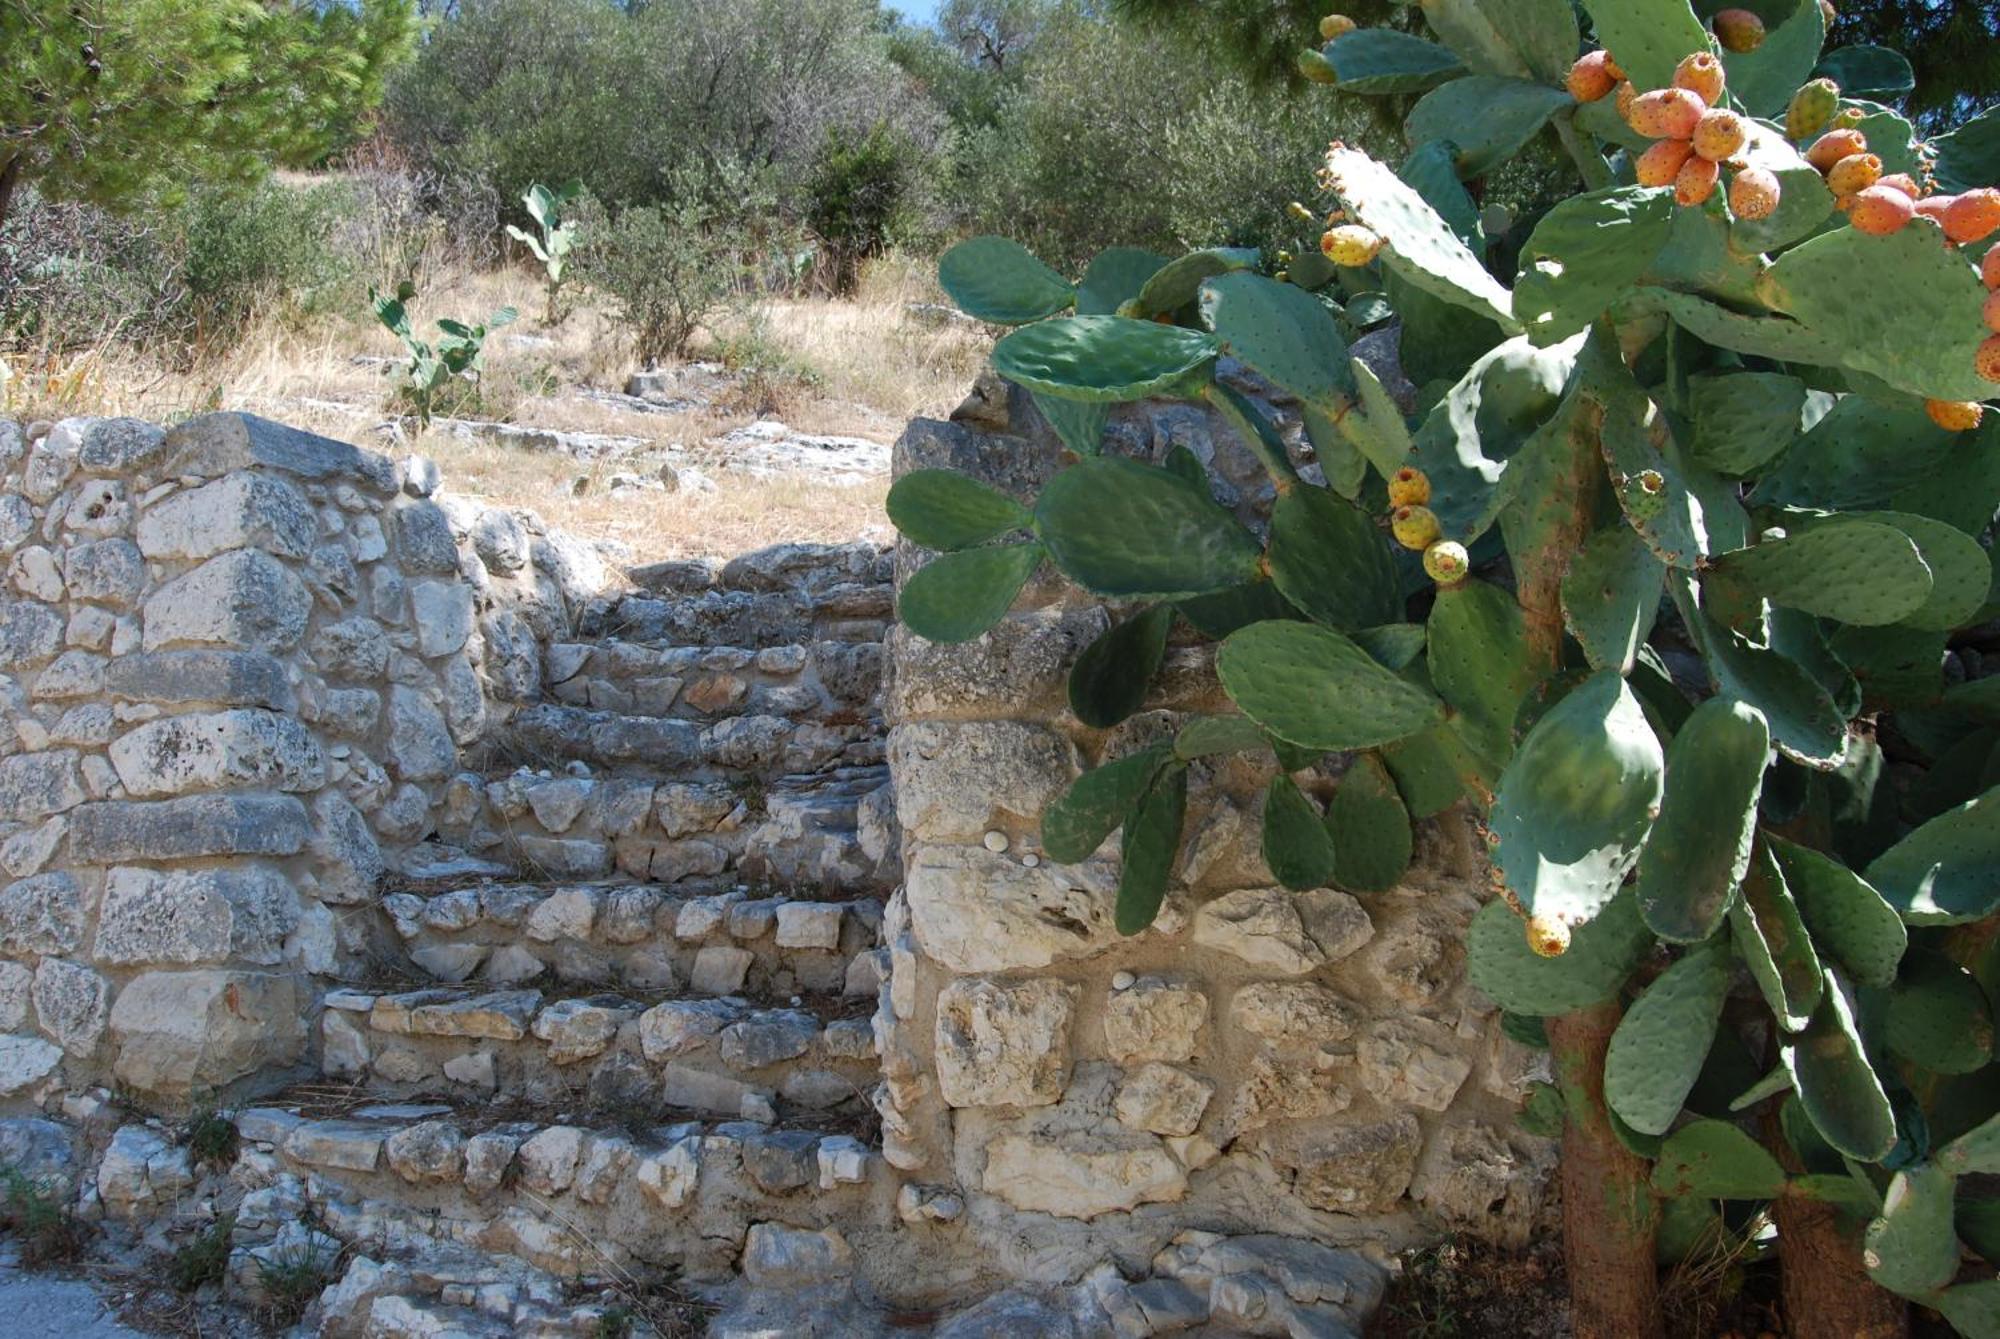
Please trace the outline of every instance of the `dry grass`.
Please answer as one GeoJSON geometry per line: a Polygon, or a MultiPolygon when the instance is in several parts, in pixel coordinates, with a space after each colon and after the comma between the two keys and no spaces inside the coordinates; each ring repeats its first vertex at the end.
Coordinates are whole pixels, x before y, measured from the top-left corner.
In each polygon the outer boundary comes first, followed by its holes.
{"type": "Polygon", "coordinates": [[[942,301],[927,264],[892,256],[871,266],[854,301],[774,300],[719,320],[697,348],[698,356],[731,355],[741,362],[739,386],[708,408],[675,415],[644,414],[578,397],[581,388],[621,391],[634,363],[617,325],[588,296],[559,328],[541,327],[538,277],[524,269],[433,274],[415,305],[422,330],[442,315],[479,319],[502,305],[516,306],[523,318],[490,341],[479,416],[545,428],[640,438],[648,445],[631,456],[599,463],[433,432],[399,447],[382,430],[393,415],[391,383],[379,361],[401,355],[396,339],[361,315],[300,330],[273,324],[257,329],[235,349],[182,368],[119,344],[53,359],[14,354],[6,412],[25,419],[120,413],[167,423],[216,409],[242,409],[377,450],[417,450],[438,460],[451,491],[535,511],[554,526],[628,544],[636,561],[740,551],[778,542],[888,538],[882,507],[887,480],[847,486],[784,478],[759,480],[732,472],[711,439],[762,417],[777,417],[798,430],[891,440],[913,415],[942,416],[963,396],[991,343],[985,332],[962,323],[939,325],[910,313],[909,305],[942,301]],[[718,486],[705,494],[608,489],[613,473],[653,476],[667,458],[697,463],[718,486]]]}

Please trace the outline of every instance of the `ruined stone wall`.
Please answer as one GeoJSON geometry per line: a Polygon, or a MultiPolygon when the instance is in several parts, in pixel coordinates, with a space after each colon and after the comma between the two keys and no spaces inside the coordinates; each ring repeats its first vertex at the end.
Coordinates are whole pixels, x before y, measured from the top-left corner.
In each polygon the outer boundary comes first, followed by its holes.
{"type": "MultiPolygon", "coordinates": [[[[899,628],[891,636],[890,755],[905,843],[906,881],[884,924],[894,970],[877,1026],[884,1064],[884,1156],[912,1177],[955,1183],[968,1200],[968,1229],[996,1267],[1021,1277],[1069,1277],[1093,1260],[1147,1258],[1178,1228],[1277,1232],[1332,1242],[1401,1244],[1437,1227],[1521,1240],[1544,1215],[1550,1146],[1518,1130],[1513,1116],[1539,1058],[1502,1036],[1497,1011],[1464,982],[1462,934],[1480,899],[1473,854],[1455,814],[1419,827],[1417,860],[1402,888],[1358,897],[1332,887],[1294,894],[1274,885],[1259,852],[1261,794],[1271,765],[1237,757],[1195,763],[1178,880],[1155,927],[1127,940],[1113,930],[1117,838],[1082,866],[1057,866],[1039,855],[1039,814],[1082,769],[1134,750],[1187,713],[1229,711],[1203,646],[1175,646],[1150,709],[1109,732],[1083,728],[1066,712],[1065,671],[1107,618],[1045,570],[1001,625],[965,646],[932,645],[899,628]]],[[[1060,448],[1026,397],[990,380],[953,423],[916,422],[898,446],[897,470],[948,465],[1028,500],[1057,465],[1060,448]]],[[[1153,461],[1182,444],[1215,467],[1217,498],[1252,516],[1269,490],[1227,429],[1193,405],[1143,405],[1120,412],[1106,448],[1153,461]]],[[[1338,759],[1300,780],[1323,796],[1345,761],[1338,759]]],[[[906,545],[905,575],[925,559],[906,545]]]]}

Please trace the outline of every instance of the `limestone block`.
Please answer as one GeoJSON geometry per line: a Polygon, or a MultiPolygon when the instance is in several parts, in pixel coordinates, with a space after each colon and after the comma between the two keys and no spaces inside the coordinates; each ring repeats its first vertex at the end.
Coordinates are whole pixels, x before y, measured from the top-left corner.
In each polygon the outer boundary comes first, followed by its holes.
{"type": "Polygon", "coordinates": [[[47,817],[73,809],[87,798],[79,768],[80,754],[72,749],[58,749],[0,758],[0,822],[38,822],[47,817]]]}
{"type": "Polygon", "coordinates": [[[519,1136],[503,1131],[492,1131],[475,1135],[466,1141],[464,1152],[464,1183],[467,1191],[475,1195],[489,1194],[500,1187],[521,1143],[519,1136]]]}
{"type": "Polygon", "coordinates": [[[580,1201],[592,1204],[603,1204],[611,1198],[639,1153],[636,1146],[629,1140],[616,1136],[597,1134],[587,1138],[573,1184],[573,1192],[580,1201]]]}
{"type": "Polygon", "coordinates": [[[663,1152],[650,1154],[641,1159],[635,1176],[639,1185],[661,1208],[674,1209],[682,1208],[695,1193],[698,1187],[703,1139],[699,1136],[688,1136],[677,1141],[663,1152]]]}
{"type": "Polygon", "coordinates": [[[452,655],[464,647],[472,634],[474,621],[473,589],[468,585],[454,581],[416,581],[410,587],[413,616],[417,632],[419,654],[428,659],[452,655]]]}
{"type": "Polygon", "coordinates": [[[110,987],[103,977],[86,966],[58,958],[46,958],[36,967],[33,991],[36,1014],[41,1030],[73,1057],[88,1059],[95,1051],[106,1027],[110,1005],[110,987]]]}
{"type": "Polygon", "coordinates": [[[937,1076],[941,1095],[950,1106],[1045,1105],[1059,1102],[1069,1079],[1071,1022],[1079,987],[1049,979],[1008,983],[976,978],[953,981],[938,994],[935,1033],[937,1076]]]}
{"type": "Polygon", "coordinates": [[[35,519],[33,506],[27,498],[17,493],[0,494],[0,553],[11,552],[27,539],[33,532],[35,519]]]}
{"type": "Polygon", "coordinates": [[[820,1025],[813,1015],[802,1010],[761,1010],[721,1030],[717,1047],[720,1058],[734,1070],[755,1070],[806,1054],[820,1033],[820,1025]]]}
{"type": "Polygon", "coordinates": [[[744,1138],[741,1153],[744,1168],[751,1181],[765,1194],[777,1195],[790,1193],[815,1183],[818,1173],[817,1154],[818,1136],[809,1130],[773,1130],[754,1133],[744,1138]]]}
{"type": "Polygon", "coordinates": [[[1422,1141],[1420,1128],[1414,1116],[1402,1113],[1388,1120],[1364,1125],[1314,1129],[1298,1149],[1273,1149],[1274,1159],[1294,1173],[1294,1192],[1308,1205],[1325,1211],[1352,1214],[1386,1213],[1394,1209],[1410,1185],[1422,1141]]]}
{"type": "Polygon", "coordinates": [[[269,654],[247,651],[179,650],[120,656],[108,663],[105,673],[105,687],[115,697],[127,701],[173,704],[207,702],[291,712],[294,708],[294,696],[281,663],[269,654]]]}
{"type": "Polygon", "coordinates": [[[447,724],[437,705],[421,692],[407,685],[399,683],[390,687],[388,716],[390,730],[387,756],[389,761],[403,778],[414,781],[441,780],[457,769],[457,753],[447,724]]]}
{"type": "Polygon", "coordinates": [[[366,1031],[358,1026],[344,1012],[328,1009],[321,1016],[321,1068],[323,1073],[333,1078],[357,1078],[368,1071],[372,1058],[371,1045],[366,1031]]]}
{"type": "Polygon", "coordinates": [[[96,1180],[98,1197],[110,1212],[119,1217],[131,1217],[142,1207],[152,1204],[156,1197],[148,1167],[156,1160],[167,1161],[176,1152],[162,1135],[142,1125],[132,1124],[120,1127],[112,1137],[98,1166],[96,1180]]]}
{"type": "Polygon", "coordinates": [[[18,670],[44,661],[58,653],[62,644],[64,625],[62,617],[46,605],[26,600],[0,601],[0,671],[18,670]]]}
{"type": "Polygon", "coordinates": [[[143,798],[230,787],[267,788],[296,792],[317,790],[326,784],[326,759],[319,745],[304,725],[292,717],[255,709],[163,717],[130,730],[110,745],[109,756],[130,796],[143,798]]]}
{"type": "Polygon", "coordinates": [[[1293,894],[1271,887],[1235,890],[1205,904],[1194,915],[1193,940],[1196,946],[1226,953],[1246,963],[1286,975],[1301,975],[1358,950],[1372,936],[1372,924],[1357,900],[1332,888],[1293,894]]]}
{"type": "Polygon", "coordinates": [[[599,878],[609,873],[612,861],[610,848],[602,841],[579,838],[554,838],[523,834],[512,838],[524,860],[548,878],[599,878]]]}
{"type": "Polygon", "coordinates": [[[1042,968],[1059,961],[1093,956],[1119,941],[1113,923],[1116,878],[1108,868],[1096,866],[1059,867],[1044,863],[1030,869],[1009,855],[993,853],[981,846],[918,848],[906,873],[904,890],[916,939],[925,952],[949,971],[962,974],[1042,968]]]}
{"type": "Polygon", "coordinates": [[[57,816],[35,826],[23,828],[0,841],[0,867],[14,877],[26,877],[40,872],[54,856],[67,835],[69,824],[65,818],[57,816]]]}
{"type": "Polygon", "coordinates": [[[455,1083],[484,1092],[493,1092],[497,1087],[497,1077],[494,1057],[490,1051],[476,1051],[451,1058],[445,1062],[442,1068],[445,1077],[455,1083]]]}
{"type": "Polygon", "coordinates": [[[500,992],[468,997],[453,991],[437,990],[378,997],[370,1013],[371,1030],[400,1035],[436,1036],[515,1041],[524,1037],[543,996],[536,990],[500,992]]]}
{"type": "Polygon", "coordinates": [[[518,1151],[522,1185],[537,1194],[552,1195],[567,1191],[573,1182],[587,1132],[575,1127],[557,1125],[544,1128],[522,1143],[518,1151]]]}
{"type": "Polygon", "coordinates": [[[596,918],[600,894],[598,890],[587,888],[566,888],[549,895],[529,912],[524,923],[524,932],[531,939],[545,943],[566,939],[588,940],[596,918]]]}
{"type": "Polygon", "coordinates": [[[1112,1128],[1047,1135],[1002,1134],[987,1145],[982,1187],[1017,1208],[1085,1220],[1107,1213],[1129,1211],[1144,1203],[1177,1201],[1185,1195],[1187,1183],[1185,1170],[1155,1137],[1112,1128]]]}
{"type": "Polygon", "coordinates": [[[821,1140],[817,1152],[819,1189],[830,1191],[844,1184],[860,1184],[867,1180],[871,1163],[876,1156],[859,1140],[849,1135],[832,1135],[821,1140]]]}
{"type": "Polygon", "coordinates": [[[178,492],[144,510],[134,531],[140,551],[149,559],[200,560],[231,549],[260,549],[298,560],[308,556],[319,533],[318,518],[304,496],[289,484],[268,475],[241,470],[194,489],[178,492]]]}
{"type": "Polygon", "coordinates": [[[110,538],[77,545],[65,553],[63,581],[71,600],[96,602],[122,610],[132,608],[146,585],[146,567],[139,550],[129,541],[121,538],[110,538]]]}
{"type": "Polygon", "coordinates": [[[310,830],[303,805],[290,795],[212,794],[149,802],[101,802],[82,805],[71,813],[71,857],[80,862],[96,864],[195,858],[220,855],[285,856],[298,853],[305,845],[310,830]]]}
{"type": "Polygon", "coordinates": [[[558,1065],[569,1064],[601,1054],[616,1036],[621,1023],[638,1012],[638,1007],[616,997],[561,999],[541,1011],[534,1020],[533,1034],[548,1044],[548,1059],[558,1065]]]}
{"type": "Polygon", "coordinates": [[[143,610],[143,648],[150,651],[180,643],[202,643],[280,652],[297,645],[305,631],[312,600],[302,581],[277,559],[259,550],[233,550],[211,558],[195,569],[160,586],[145,602],[143,610]]]}
{"type": "Polygon", "coordinates": [[[666,1105],[719,1115],[749,1118],[745,1108],[769,1107],[769,1091],[735,1078],[679,1063],[669,1063],[662,1068],[660,1078],[661,1098],[666,1105]]]}
{"type": "Polygon", "coordinates": [[[262,1067],[291,1063],[304,1048],[304,1012],[297,979],[273,974],[210,970],[187,972],[145,972],[126,984],[117,996],[109,1018],[111,1040],[120,1048],[113,1072],[118,1079],[142,1093],[162,1098],[183,1098],[196,1089],[214,1089],[262,1067]]]}
{"type": "Polygon", "coordinates": [[[1114,991],[1106,1001],[1103,1022],[1106,1052],[1110,1058],[1125,1064],[1149,1061],[1183,1062],[1198,1054],[1200,1031],[1208,1018],[1209,997],[1194,986],[1152,976],[1140,978],[1123,991],[1114,991]]]}
{"type": "Polygon", "coordinates": [[[896,792],[896,809],[902,828],[929,843],[970,843],[992,828],[1037,828],[1042,812],[1065,791],[1080,769],[1075,747],[1054,728],[1015,721],[989,722],[921,722],[899,725],[890,732],[888,750],[896,792]]]}
{"type": "Polygon", "coordinates": [[[676,839],[712,830],[737,807],[739,799],[728,787],[717,784],[669,782],[660,786],[656,792],[657,820],[662,830],[668,837],[676,839]]]}
{"type": "Polygon", "coordinates": [[[1526,1245],[1542,1226],[1556,1160],[1555,1147],[1544,1141],[1512,1136],[1481,1123],[1444,1129],[1435,1136],[1410,1191],[1433,1220],[1455,1231],[1463,1231],[1512,1250],[1526,1245]]]}
{"type": "Polygon", "coordinates": [[[436,503],[426,500],[402,502],[391,512],[398,556],[405,571],[420,574],[453,575],[459,570],[457,548],[448,516],[436,503]]]}
{"type": "Polygon", "coordinates": [[[72,874],[62,870],[18,880],[0,891],[0,953],[11,956],[67,954],[74,951],[82,941],[85,913],[83,888],[72,874]]]}
{"type": "Polygon", "coordinates": [[[1345,1069],[1336,1058],[1322,1055],[1306,1058],[1260,1053],[1252,1056],[1235,1088],[1219,1137],[1226,1139],[1280,1121],[1313,1119],[1348,1109],[1354,1099],[1351,1089],[1339,1080],[1345,1069]]]}
{"type": "Polygon", "coordinates": [[[566,832],[582,813],[591,796],[595,783],[589,779],[565,777],[536,782],[525,789],[525,800],[538,822],[551,833],[566,832]]]}
{"type": "Polygon", "coordinates": [[[526,567],[530,559],[530,542],[526,528],[515,513],[497,508],[490,508],[481,512],[471,528],[471,537],[475,552],[487,569],[495,575],[510,575],[526,567]]]}
{"type": "Polygon", "coordinates": [[[1182,1136],[1194,1133],[1214,1092],[1214,1083],[1171,1065],[1149,1062],[1132,1071],[1121,1085],[1114,1106],[1120,1122],[1132,1127],[1161,1135],[1182,1136]]]}
{"type": "Polygon", "coordinates": [[[49,1079],[59,1068],[64,1054],[61,1048],[39,1038],[19,1036],[0,1036],[0,1097],[12,1097],[32,1089],[49,1079]]]}
{"type": "Polygon", "coordinates": [[[1356,1053],[1363,1084],[1374,1097],[1388,1106],[1414,1106],[1433,1111],[1445,1111],[1471,1072],[1471,1061],[1458,1050],[1462,1045],[1444,1025],[1421,1018],[1385,1019],[1370,1025],[1357,1044],[1356,1053]]]}
{"type": "Polygon", "coordinates": [[[743,1010],[739,1004],[725,1000],[675,1000],[665,1002],[646,1011],[639,1019],[639,1033],[642,1052],[648,1061],[659,1063],[709,1045],[725,1028],[741,1017],[743,1010]]]}
{"type": "Polygon", "coordinates": [[[385,493],[395,487],[394,465],[388,459],[344,443],[295,429],[254,415],[230,411],[199,416],[174,427],[156,449],[162,460],[156,472],[165,477],[187,476],[217,478],[238,470],[260,467],[280,471],[308,481],[349,480],[385,493]]]}
{"type": "Polygon", "coordinates": [[[797,1287],[847,1278],[852,1273],[852,1249],[839,1233],[831,1229],[811,1231],[768,1222],[752,1224],[747,1231],[740,1267],[746,1281],[757,1287],[797,1287]]]}
{"type": "Polygon", "coordinates": [[[380,623],[373,618],[357,615],[322,625],[313,632],[309,644],[312,660],[321,673],[336,679],[372,680],[382,677],[387,671],[391,647],[387,634],[380,623]]]}
{"type": "Polygon", "coordinates": [[[14,962],[0,961],[0,1033],[18,1032],[27,1027],[29,1021],[33,973],[27,966],[14,962]]]}
{"type": "Polygon", "coordinates": [[[645,887],[629,887],[611,890],[606,896],[595,929],[600,939],[613,944],[632,944],[646,941],[653,936],[654,919],[663,897],[657,890],[645,887]]]}
{"type": "Polygon", "coordinates": [[[311,848],[320,901],[334,906],[364,905],[372,900],[385,867],[380,848],[364,816],[342,795],[329,789],[314,797],[311,848]]]}
{"type": "Polygon", "coordinates": [[[67,650],[60,655],[35,678],[32,696],[38,701],[64,701],[97,696],[103,692],[105,661],[100,655],[80,650],[67,650]]]}
{"type": "Polygon", "coordinates": [[[1315,1051],[1328,1042],[1344,1041],[1353,1035],[1358,1019],[1357,1009],[1325,986],[1299,982],[1258,982],[1239,989],[1230,1001],[1229,1016],[1234,1028],[1277,1046],[1315,1051]]]}
{"type": "Polygon", "coordinates": [[[690,972],[689,988],[698,993],[714,995],[731,995],[741,990],[748,971],[756,957],[750,950],[724,945],[710,945],[702,948],[696,953],[690,972]]]}
{"type": "Polygon", "coordinates": [[[63,600],[65,591],[61,571],[55,553],[39,544],[20,549],[8,564],[8,579],[11,585],[23,595],[46,604],[58,604],[63,600]]]}
{"type": "Polygon", "coordinates": [[[1047,609],[1005,617],[983,636],[963,644],[945,645],[928,642],[897,624],[889,633],[886,651],[898,670],[890,679],[884,709],[894,721],[933,718],[1000,718],[1057,712],[1064,706],[1067,675],[1077,655],[1103,632],[1108,619],[1101,608],[1063,610],[1047,609]]]}
{"type": "Polygon", "coordinates": [[[775,944],[781,948],[833,950],[839,947],[844,907],[839,903],[787,902],[777,908],[775,944]]]}
{"type": "Polygon", "coordinates": [[[443,1120],[425,1120],[397,1131],[384,1140],[383,1151],[389,1168],[409,1184],[434,1184],[459,1180],[464,1157],[465,1138],[455,1125],[443,1120]]]}
{"type": "Polygon", "coordinates": [[[726,919],[727,930],[731,937],[740,940],[754,940],[770,933],[775,926],[777,909],[783,902],[778,898],[760,898],[735,902],[729,907],[726,919]]]}
{"type": "Polygon", "coordinates": [[[284,1152],[292,1160],[309,1165],[363,1173],[375,1171],[380,1163],[386,1127],[359,1121],[325,1120],[302,1123],[285,1139],[284,1152]]]}

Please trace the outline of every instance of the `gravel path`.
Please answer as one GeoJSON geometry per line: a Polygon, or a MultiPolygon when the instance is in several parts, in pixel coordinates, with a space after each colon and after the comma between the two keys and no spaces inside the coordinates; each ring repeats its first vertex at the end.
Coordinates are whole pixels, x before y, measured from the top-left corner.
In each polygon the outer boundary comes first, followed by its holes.
{"type": "Polygon", "coordinates": [[[9,1258],[0,1258],[0,1332],[16,1339],[144,1339],[141,1333],[118,1322],[106,1309],[97,1291],[85,1282],[51,1275],[24,1272],[9,1258]]]}

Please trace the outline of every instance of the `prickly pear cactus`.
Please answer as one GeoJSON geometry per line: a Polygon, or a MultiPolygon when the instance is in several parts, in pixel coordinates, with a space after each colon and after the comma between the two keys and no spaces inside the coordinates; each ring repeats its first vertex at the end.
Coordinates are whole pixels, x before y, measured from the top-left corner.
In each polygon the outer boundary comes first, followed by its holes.
{"type": "MultiPolygon", "coordinates": [[[[1468,970],[1524,1038],[1556,1048],[1562,1109],[1539,1101],[1527,1119],[1593,1150],[1653,1159],[1616,1231],[1645,1238],[1664,1203],[1663,1244],[1689,1224],[1727,1234],[1714,1199],[1831,1207],[1859,1278],[1920,1301],[1970,1336],[1996,1334],[2000,1213],[1994,1024],[2000,990],[2000,678],[1980,677],[1997,599],[1990,547],[2000,496],[2000,426],[1982,402],[2000,392],[2000,181],[1994,116],[1927,143],[1892,104],[1910,85],[1901,57],[1877,48],[1827,51],[1819,0],[1730,9],[1678,0],[1426,0],[1427,33],[1325,23],[1299,66],[1336,96],[1413,98],[1406,157],[1332,145],[1291,252],[1106,253],[1073,284],[1009,242],[975,237],[943,258],[944,287],[973,316],[1017,327],[994,350],[995,369],[1032,392],[1077,456],[1030,501],[929,472],[898,481],[889,512],[908,540],[938,554],[907,583],[901,614],[914,633],[942,641],[982,636],[1042,564],[1120,608],[1112,630],[1079,660],[1070,695],[1082,722],[1109,726],[1140,708],[1170,641],[1209,637],[1233,708],[1084,775],[1044,818],[1048,857],[1080,862],[1123,831],[1118,929],[1144,933],[1169,884],[1196,760],[1223,751],[1270,755],[1264,850],[1275,881],[1379,895],[1408,865],[1413,821],[1469,821],[1488,846],[1494,897],[1469,932],[1468,970]],[[1191,455],[1142,461],[1099,455],[1107,406],[1157,395],[1203,402],[1231,426],[1270,477],[1270,524],[1253,529],[1222,505],[1191,455]],[[1575,174],[1570,197],[1521,219],[1477,210],[1484,174],[1533,143],[1561,153],[1575,174]],[[1424,385],[1407,415],[1348,344],[1366,330],[1394,330],[1424,385]],[[1250,375],[1299,405],[1308,441],[1288,441],[1232,383],[1250,375]],[[1608,1020],[1608,1046],[1567,1050],[1582,1019],[1608,1020]]],[[[1634,1313],[1624,1334],[1657,1334],[1657,1317],[1634,1313]]]]}

